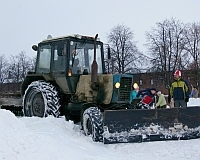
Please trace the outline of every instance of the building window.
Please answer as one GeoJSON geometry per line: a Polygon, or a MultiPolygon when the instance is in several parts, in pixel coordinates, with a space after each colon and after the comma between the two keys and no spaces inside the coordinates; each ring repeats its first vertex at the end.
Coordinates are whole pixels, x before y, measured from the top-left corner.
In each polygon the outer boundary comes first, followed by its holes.
{"type": "Polygon", "coordinates": [[[153,85],[153,79],[151,79],[150,82],[151,85],[153,85]]]}
{"type": "Polygon", "coordinates": [[[139,85],[142,85],[142,80],[139,80],[139,85]]]}

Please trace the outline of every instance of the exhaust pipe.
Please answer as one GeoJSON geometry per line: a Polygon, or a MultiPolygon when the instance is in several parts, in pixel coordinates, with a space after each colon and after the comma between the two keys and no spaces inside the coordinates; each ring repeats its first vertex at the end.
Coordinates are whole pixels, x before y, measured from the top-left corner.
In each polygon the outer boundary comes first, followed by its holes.
{"type": "Polygon", "coordinates": [[[96,42],[98,35],[97,33],[94,39],[94,59],[92,64],[91,67],[92,68],[91,75],[92,88],[95,90],[98,90],[99,88],[98,84],[97,83],[98,69],[98,65],[96,61],[96,42]]]}

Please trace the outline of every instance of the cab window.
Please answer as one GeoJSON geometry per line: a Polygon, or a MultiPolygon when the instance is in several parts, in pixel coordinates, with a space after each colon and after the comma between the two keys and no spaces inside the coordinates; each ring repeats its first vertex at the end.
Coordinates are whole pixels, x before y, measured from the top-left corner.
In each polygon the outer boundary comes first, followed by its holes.
{"type": "Polygon", "coordinates": [[[51,46],[49,45],[42,45],[44,46],[40,46],[39,48],[38,57],[39,55],[38,60],[38,72],[43,73],[49,73],[50,71],[51,54],[51,46]]]}
{"type": "Polygon", "coordinates": [[[53,60],[53,70],[56,71],[65,71],[66,65],[65,60],[66,62],[66,52],[64,48],[67,46],[65,44],[63,49],[63,46],[62,48],[58,45],[57,44],[54,46],[53,55],[54,55],[53,60]]]}

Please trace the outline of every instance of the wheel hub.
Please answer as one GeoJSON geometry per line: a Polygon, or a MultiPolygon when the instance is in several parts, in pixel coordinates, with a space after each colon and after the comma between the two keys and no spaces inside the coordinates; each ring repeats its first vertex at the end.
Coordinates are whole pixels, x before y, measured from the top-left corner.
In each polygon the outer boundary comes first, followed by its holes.
{"type": "Polygon", "coordinates": [[[86,124],[88,131],[88,135],[91,135],[92,133],[92,125],[90,119],[87,119],[87,123],[86,124]]]}
{"type": "Polygon", "coordinates": [[[45,107],[43,98],[41,93],[37,93],[34,97],[32,103],[33,115],[36,116],[43,117],[44,115],[44,109],[45,107]]]}

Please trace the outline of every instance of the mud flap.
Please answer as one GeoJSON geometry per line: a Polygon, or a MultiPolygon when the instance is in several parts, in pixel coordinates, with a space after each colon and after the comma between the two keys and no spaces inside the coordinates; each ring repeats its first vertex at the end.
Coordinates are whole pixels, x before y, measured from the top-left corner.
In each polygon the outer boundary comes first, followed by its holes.
{"type": "Polygon", "coordinates": [[[114,110],[116,111],[109,110],[104,112],[104,129],[103,138],[105,144],[116,143],[142,142],[154,141],[171,140],[184,140],[189,139],[200,138],[200,107],[189,107],[185,108],[181,108],[159,109],[146,109],[136,110],[132,109],[120,110],[114,110]]]}

